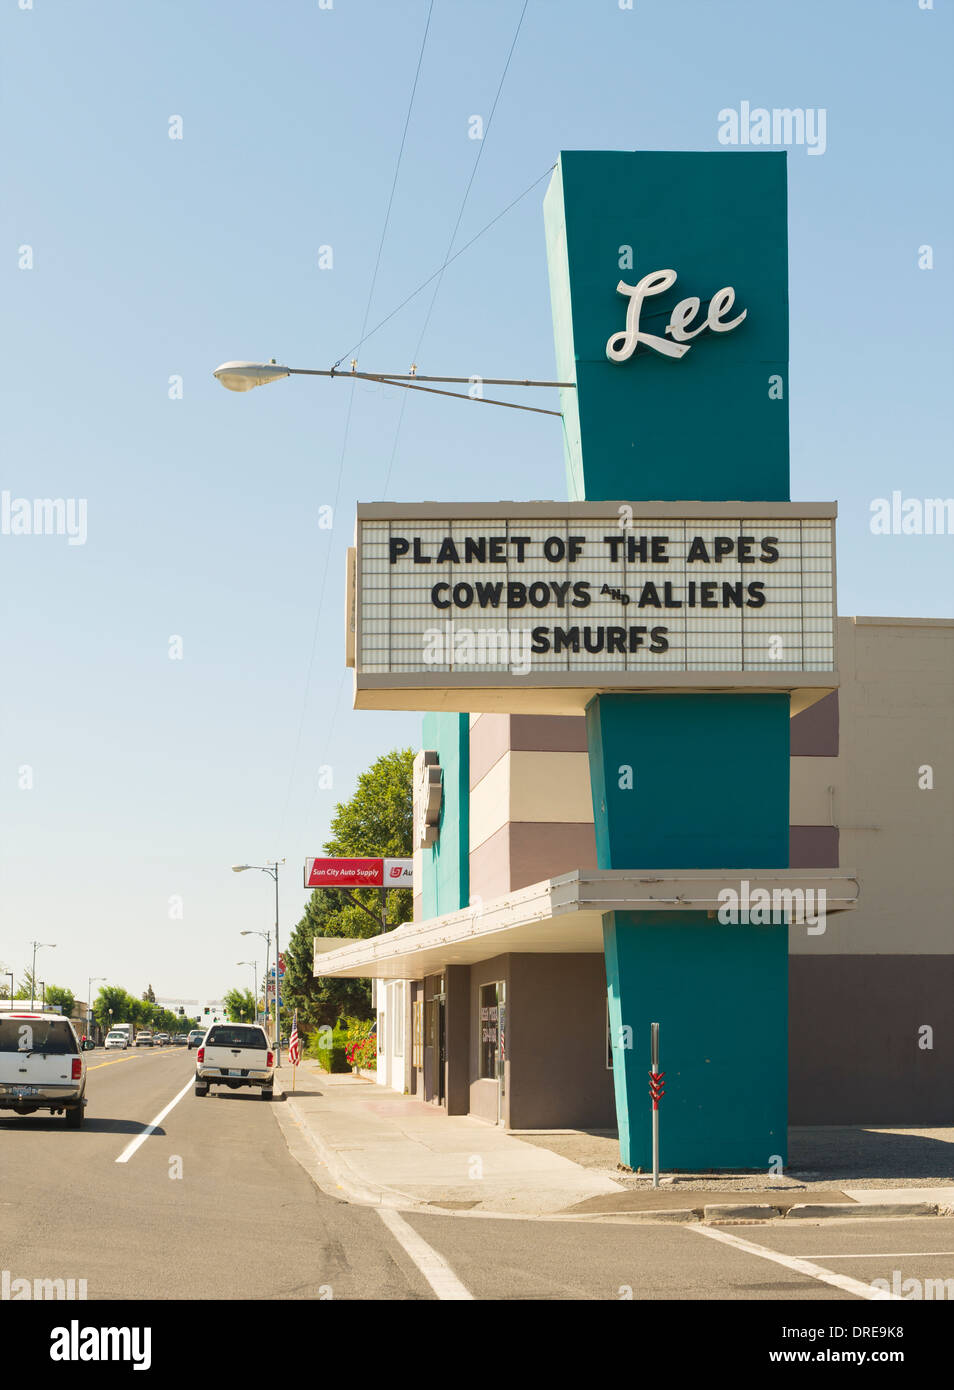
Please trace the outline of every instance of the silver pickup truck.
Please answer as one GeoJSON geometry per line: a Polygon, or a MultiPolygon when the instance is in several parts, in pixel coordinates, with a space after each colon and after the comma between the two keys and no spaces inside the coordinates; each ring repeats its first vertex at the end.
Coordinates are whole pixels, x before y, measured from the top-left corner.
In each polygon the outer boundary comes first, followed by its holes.
{"type": "Polygon", "coordinates": [[[223,1023],[212,1025],[198,1050],[196,1057],[195,1092],[196,1096],[206,1096],[211,1085],[224,1086],[234,1089],[246,1087],[258,1088],[263,1099],[272,1100],[274,1081],[274,1054],[261,1027],[254,1025],[223,1023]]]}

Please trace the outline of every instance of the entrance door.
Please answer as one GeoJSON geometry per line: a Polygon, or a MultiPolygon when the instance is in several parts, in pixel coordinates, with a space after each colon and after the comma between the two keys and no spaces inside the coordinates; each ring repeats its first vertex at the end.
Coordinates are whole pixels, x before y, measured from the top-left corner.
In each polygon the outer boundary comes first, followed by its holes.
{"type": "Polygon", "coordinates": [[[445,1073],[446,1065],[446,996],[443,975],[429,978],[425,983],[424,1018],[425,1033],[424,1070],[425,1100],[445,1105],[446,1087],[445,1073]]]}
{"type": "Polygon", "coordinates": [[[506,1028],[506,984],[504,980],[480,985],[479,998],[479,1075],[481,1079],[495,1082],[497,1087],[496,1121],[501,1125],[504,1119],[505,1077],[505,1061],[507,1053],[506,1028]]]}
{"type": "Polygon", "coordinates": [[[497,1122],[502,1125],[504,1121],[505,1107],[506,1078],[505,1065],[507,1050],[506,981],[501,981],[498,985],[498,1029],[497,1052],[498,1102],[498,1111],[497,1122]]]}
{"type": "Polygon", "coordinates": [[[437,1050],[438,1062],[437,1091],[439,1103],[444,1106],[446,1097],[446,994],[442,991],[435,999],[437,1010],[437,1027],[438,1041],[437,1050]]]}

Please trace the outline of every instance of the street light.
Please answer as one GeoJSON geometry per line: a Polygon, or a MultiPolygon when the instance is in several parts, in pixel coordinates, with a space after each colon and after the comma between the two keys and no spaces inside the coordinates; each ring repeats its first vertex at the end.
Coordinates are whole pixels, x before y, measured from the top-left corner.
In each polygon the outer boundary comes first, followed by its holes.
{"type": "MultiPolygon", "coordinates": [[[[270,959],[270,948],[271,934],[266,932],[247,930],[242,930],[239,934],[244,935],[255,934],[265,941],[266,945],[266,974],[268,969],[268,963],[270,959]]],[[[268,989],[266,980],[264,995],[265,1013],[265,1020],[266,1027],[268,1022],[268,989]]],[[[257,1010],[257,982],[256,984],[255,994],[256,1002],[256,1012],[257,1010]]],[[[257,976],[257,963],[256,965],[256,978],[257,976]]]]}
{"type": "Polygon", "coordinates": [[[255,1007],[255,1022],[258,1023],[257,992],[258,994],[257,986],[258,976],[257,961],[239,961],[236,965],[247,965],[253,967],[253,999],[255,1007]]]}
{"type": "Polygon", "coordinates": [[[356,360],[352,360],[350,371],[302,369],[289,368],[272,360],[268,363],[233,361],[222,363],[212,374],[225,388],[235,392],[246,392],[256,387],[293,375],[303,375],[317,377],[358,379],[420,391],[560,417],[562,412],[492,399],[472,394],[475,385],[559,388],[575,388],[575,383],[569,382],[479,377],[419,376],[413,366],[409,374],[357,372],[356,360]],[[466,392],[448,391],[421,385],[423,381],[465,385],[471,388],[466,392]]]}
{"type": "MultiPolygon", "coordinates": [[[[280,978],[279,963],[280,959],[279,944],[279,869],[285,862],[284,858],[279,861],[271,861],[266,867],[246,864],[232,866],[232,871],[238,873],[252,869],[268,873],[274,879],[275,885],[275,1038],[276,1065],[281,1066],[281,1051],[280,1028],[281,1013],[280,978]]],[[[263,934],[244,930],[241,934],[263,934]]],[[[267,991],[266,993],[266,1014],[267,1012],[267,991]]]]}
{"type": "Polygon", "coordinates": [[[31,944],[33,948],[33,963],[31,973],[31,1012],[35,1007],[35,996],[36,984],[35,973],[36,953],[38,949],[45,948],[55,948],[57,943],[45,943],[34,941],[31,944]]]}

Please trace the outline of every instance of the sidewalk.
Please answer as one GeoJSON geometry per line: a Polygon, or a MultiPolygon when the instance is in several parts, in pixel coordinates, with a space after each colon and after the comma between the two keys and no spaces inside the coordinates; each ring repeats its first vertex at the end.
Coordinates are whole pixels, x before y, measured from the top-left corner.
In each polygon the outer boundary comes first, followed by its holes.
{"type": "Polygon", "coordinates": [[[648,1176],[619,1171],[616,1137],[572,1132],[516,1135],[468,1116],[447,1117],[441,1110],[350,1074],[331,1076],[306,1061],[299,1068],[292,1092],[292,1067],[281,1067],[275,1083],[285,1096],[274,1112],[294,1153],[306,1145],[309,1163],[320,1162],[320,1180],[340,1190],[342,1198],[359,1203],[502,1216],[562,1216],[579,1220],[767,1220],[847,1216],[932,1215],[954,1213],[954,1132],[949,1130],[889,1131],[856,1127],[792,1130],[791,1145],[799,1167],[772,1179],[763,1174],[666,1174],[655,1191],[648,1176]]]}
{"type": "Polygon", "coordinates": [[[281,1067],[276,1080],[285,1094],[279,1121],[297,1120],[342,1191],[350,1200],[402,1207],[435,1207],[459,1211],[479,1209],[504,1214],[537,1215],[559,1212],[574,1204],[620,1192],[617,1182],[552,1152],[525,1144],[497,1127],[469,1117],[448,1117],[435,1108],[352,1075],[327,1075],[303,1061],[292,1093],[292,1068],[281,1067]]]}

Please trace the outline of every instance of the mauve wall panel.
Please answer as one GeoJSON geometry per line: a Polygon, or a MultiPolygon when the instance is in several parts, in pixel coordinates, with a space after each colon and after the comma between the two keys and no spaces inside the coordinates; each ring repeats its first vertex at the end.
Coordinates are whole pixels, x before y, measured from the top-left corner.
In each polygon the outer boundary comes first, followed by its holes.
{"type": "Polygon", "coordinates": [[[512,824],[508,822],[470,853],[470,885],[472,901],[478,898],[486,902],[510,892],[512,885],[510,875],[510,841],[512,824]]]}
{"type": "Polygon", "coordinates": [[[593,823],[535,822],[510,822],[509,889],[513,891],[578,868],[597,869],[596,847],[593,823]]]}
{"type": "MultiPolygon", "coordinates": [[[[951,1126],[954,1122],[954,1095],[950,1083],[954,1059],[954,956],[795,956],[790,957],[789,1015],[790,1019],[790,1124],[799,1125],[951,1126]],[[925,1024],[932,1028],[932,1048],[919,1046],[925,1024]]],[[[949,1145],[938,1145],[937,1168],[933,1173],[910,1174],[901,1162],[891,1166],[891,1136],[885,1136],[885,1160],[882,1177],[935,1177],[950,1172],[949,1145]]]]}
{"type": "Polygon", "coordinates": [[[793,826],[789,826],[789,867],[793,869],[810,868],[822,869],[839,867],[839,829],[834,826],[793,826]]]}
{"type": "Polygon", "coordinates": [[[834,691],[790,719],[790,751],[792,756],[836,757],[839,751],[839,714],[838,691],[834,691]]]}
{"type": "Polygon", "coordinates": [[[581,715],[557,716],[515,714],[510,716],[510,748],[521,751],[564,751],[587,752],[585,716],[581,715]]]}
{"type": "Polygon", "coordinates": [[[510,957],[510,987],[508,993],[508,1022],[510,1065],[509,1123],[513,1129],[575,1128],[586,1129],[614,1129],[616,1122],[612,1071],[606,1067],[606,979],[603,955],[515,954],[510,957]]]}

